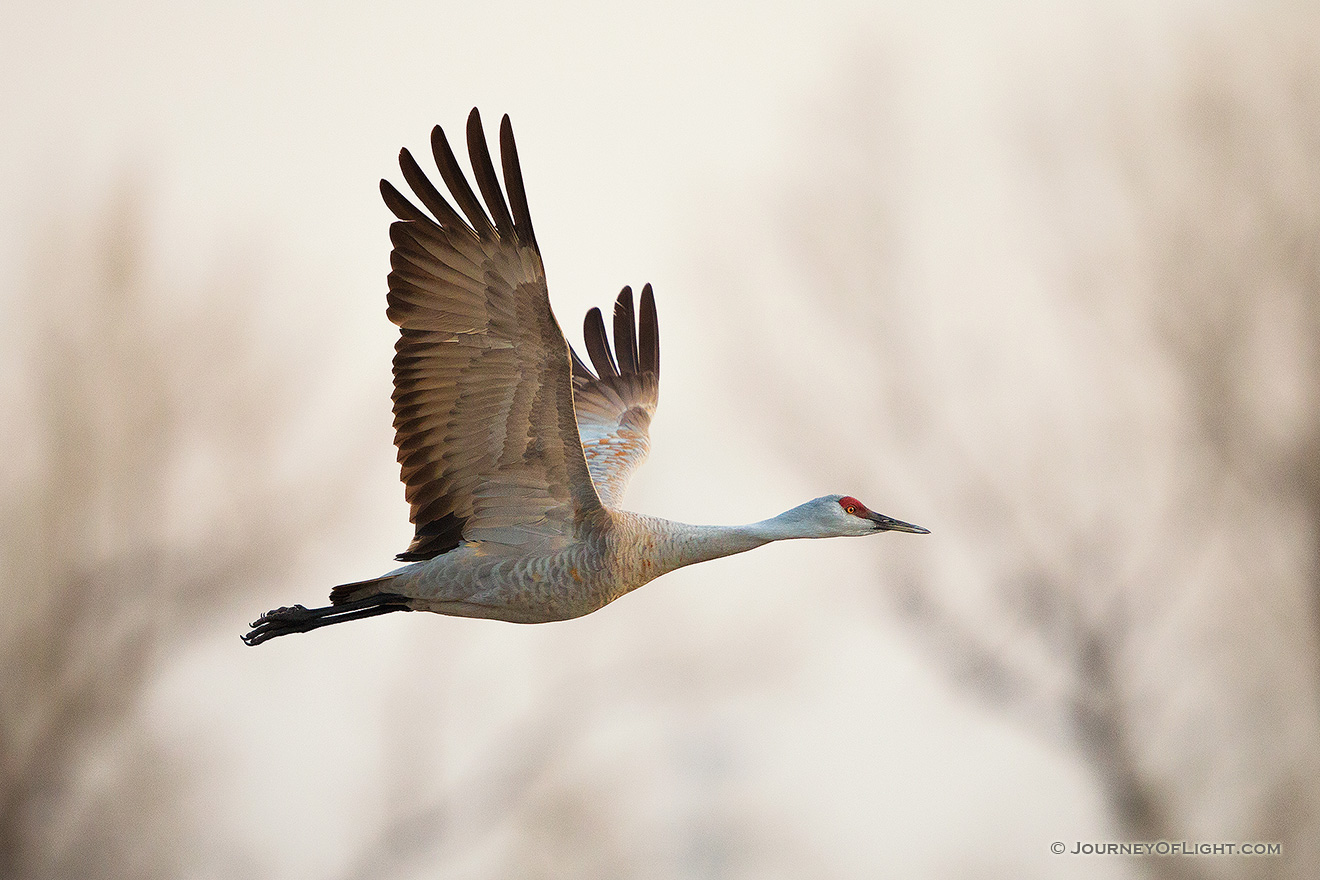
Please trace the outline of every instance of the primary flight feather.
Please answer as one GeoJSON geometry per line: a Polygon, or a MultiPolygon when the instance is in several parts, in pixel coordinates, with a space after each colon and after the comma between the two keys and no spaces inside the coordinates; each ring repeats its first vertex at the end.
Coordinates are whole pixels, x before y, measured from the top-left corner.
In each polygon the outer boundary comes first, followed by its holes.
{"type": "Polygon", "coordinates": [[[500,126],[502,189],[475,108],[467,123],[467,151],[481,198],[473,191],[439,125],[431,132],[432,153],[453,205],[427,177],[408,150],[400,152],[400,168],[421,209],[383,179],[381,195],[398,220],[389,227],[392,245],[387,317],[401,329],[394,359],[395,442],[415,533],[407,550],[396,557],[407,564],[379,578],[334,587],[328,607],[282,607],[264,614],[243,638],[251,646],[287,634],[383,613],[414,610],[531,623],[568,619],[589,613],[668,571],[784,539],[864,535],[887,531],[927,533],[925,529],[872,512],[853,496],[825,495],[770,519],[744,526],[695,526],[632,513],[619,508],[629,478],[649,452],[649,426],[658,402],[660,347],[654,293],[646,284],[635,307],[631,288],[623,287],[613,310],[613,348],[599,308],[588,311],[583,334],[593,370],[569,347],[550,307],[541,256],[536,242],[509,117],[500,126]]]}

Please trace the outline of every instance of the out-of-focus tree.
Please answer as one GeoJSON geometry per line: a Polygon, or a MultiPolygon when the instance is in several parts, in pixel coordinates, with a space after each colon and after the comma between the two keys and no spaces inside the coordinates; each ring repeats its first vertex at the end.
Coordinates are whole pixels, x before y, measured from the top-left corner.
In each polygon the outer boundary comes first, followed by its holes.
{"type": "MultiPolygon", "coordinates": [[[[865,96],[893,93],[860,64],[857,92],[821,114],[817,169],[785,203],[779,262],[763,271],[768,283],[796,292],[811,323],[779,316],[762,329],[769,346],[828,352],[825,383],[853,389],[863,375],[869,392],[850,394],[846,419],[797,375],[758,376],[747,397],[776,420],[778,442],[794,461],[854,485],[889,486],[885,499],[921,499],[929,512],[902,508],[936,532],[922,555],[887,564],[885,593],[946,670],[970,691],[1069,748],[1091,770],[1121,838],[1282,842],[1283,854],[1272,858],[1144,859],[1136,867],[1155,877],[1314,877],[1320,870],[1320,672],[1320,258],[1320,21],[1311,13],[1285,26],[1233,23],[1232,38],[1188,52],[1170,90],[1110,80],[1120,100],[1059,114],[1066,125],[1046,174],[1020,185],[1021,204],[1053,205],[1036,271],[1062,289],[1034,300],[990,279],[956,289],[928,267],[964,264],[1005,243],[999,228],[946,233],[943,255],[904,256],[912,243],[933,246],[920,193],[957,194],[915,179],[917,163],[890,106],[865,96]],[[849,461],[882,463],[873,473],[846,472],[849,461]],[[829,446],[846,451],[824,463],[809,451],[829,446]]],[[[1042,125],[1017,144],[1039,152],[1042,125]]]]}
{"type": "Polygon", "coordinates": [[[1320,633],[1320,14],[1264,15],[1218,33],[1193,52],[1170,97],[1153,107],[1132,96],[1135,115],[1121,119],[1114,139],[1132,203],[1138,265],[1145,271],[1142,307],[1183,384],[1182,396],[1192,410],[1195,429],[1205,443],[1206,495],[1227,484],[1252,494],[1268,506],[1291,508],[1301,527],[1293,539],[1306,542],[1311,618],[1295,622],[1320,633]]]}
{"type": "Polygon", "coordinates": [[[6,359],[16,372],[5,405],[13,446],[5,450],[0,518],[3,606],[0,640],[0,877],[176,877],[181,864],[177,777],[185,769],[156,743],[139,714],[141,697],[169,649],[177,649],[291,563],[297,550],[325,524],[326,497],[335,487],[310,483],[282,446],[279,433],[297,409],[285,363],[260,331],[258,287],[230,270],[213,283],[161,281],[149,271],[153,264],[138,188],[125,186],[92,223],[57,216],[35,235],[36,255],[28,280],[11,284],[6,359]]]}
{"type": "Polygon", "coordinates": [[[413,663],[414,677],[397,684],[384,741],[384,814],[340,876],[348,880],[449,876],[496,877],[760,877],[833,876],[795,833],[739,799],[733,745],[708,725],[711,709],[765,689],[777,665],[770,646],[734,637],[718,640],[727,654],[675,644],[669,628],[612,642],[605,673],[594,662],[564,651],[553,657],[558,666],[536,681],[535,695],[514,719],[493,725],[485,717],[480,738],[454,734],[455,718],[464,708],[434,703],[438,683],[467,666],[431,647],[413,663]],[[642,760],[617,743],[621,723],[642,760]],[[655,801],[675,803],[657,811],[655,801]],[[602,749],[600,739],[616,741],[602,749]]]}
{"type": "MultiPolygon", "coordinates": [[[[1238,705],[1235,741],[1220,751],[1239,766],[1237,826],[1256,839],[1284,841],[1284,859],[1242,870],[1244,875],[1311,877],[1320,869],[1320,625],[1320,14],[1304,7],[1255,12],[1218,23],[1189,48],[1169,90],[1154,94],[1130,84],[1112,126],[1112,160],[1123,180],[1132,231],[1107,255],[1079,246],[1080,262],[1106,257],[1132,267],[1133,284],[1109,300],[1139,317],[1171,371],[1175,403],[1185,415],[1186,440],[1181,470],[1187,507],[1183,519],[1203,529],[1202,546],[1222,560],[1212,579],[1224,610],[1207,627],[1233,662],[1215,664],[1229,684],[1215,689],[1238,705]]],[[[1201,792],[1183,790],[1181,808],[1194,816],[1201,792]]],[[[1085,274],[1098,278],[1093,261],[1085,274]]]]}

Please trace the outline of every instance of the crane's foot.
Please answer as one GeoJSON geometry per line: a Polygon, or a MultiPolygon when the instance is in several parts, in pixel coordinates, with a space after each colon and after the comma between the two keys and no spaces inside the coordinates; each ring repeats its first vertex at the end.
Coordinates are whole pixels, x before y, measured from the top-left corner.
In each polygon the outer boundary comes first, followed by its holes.
{"type": "Polygon", "coordinates": [[[284,621],[291,621],[301,618],[306,618],[309,609],[299,603],[292,606],[283,606],[265,613],[256,621],[249,625],[254,628],[268,622],[277,620],[284,621]]]}
{"type": "Polygon", "coordinates": [[[306,632],[324,626],[396,611],[410,611],[406,597],[395,594],[378,594],[350,602],[317,608],[308,608],[300,604],[281,607],[267,612],[250,625],[252,630],[240,638],[249,646],[254,646],[276,637],[293,633],[306,632]]]}

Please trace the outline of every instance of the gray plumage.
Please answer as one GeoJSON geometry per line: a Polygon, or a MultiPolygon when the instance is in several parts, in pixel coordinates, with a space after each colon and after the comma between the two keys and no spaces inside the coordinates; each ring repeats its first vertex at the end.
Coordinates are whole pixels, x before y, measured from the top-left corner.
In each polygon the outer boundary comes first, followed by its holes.
{"type": "Polygon", "coordinates": [[[530,623],[579,617],[677,567],[744,551],[773,540],[925,530],[872,512],[851,496],[827,495],[766,521],[745,526],[692,526],[626,512],[619,508],[629,478],[649,452],[649,426],[658,402],[660,346],[653,290],[646,284],[635,307],[631,289],[625,286],[614,304],[612,348],[602,314],[594,308],[585,316],[584,339],[594,372],[568,345],[551,309],[510,122],[506,115],[500,126],[502,189],[475,108],[467,121],[467,149],[481,198],[471,189],[440,126],[431,131],[433,157],[457,211],[404,148],[399,157],[402,174],[424,211],[382,179],[381,195],[398,220],[390,226],[391,253],[387,317],[401,329],[394,359],[395,442],[415,537],[398,559],[408,564],[382,577],[336,587],[326,608],[287,607],[264,614],[243,639],[251,646],[280,635],[394,611],[411,610],[530,623]]]}

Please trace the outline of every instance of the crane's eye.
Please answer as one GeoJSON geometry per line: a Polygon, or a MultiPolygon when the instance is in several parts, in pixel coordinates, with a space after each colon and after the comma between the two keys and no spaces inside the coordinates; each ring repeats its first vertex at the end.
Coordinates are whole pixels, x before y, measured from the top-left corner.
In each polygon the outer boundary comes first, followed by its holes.
{"type": "Polygon", "coordinates": [[[847,514],[853,515],[856,511],[856,507],[852,505],[848,505],[845,509],[847,514]]]}

